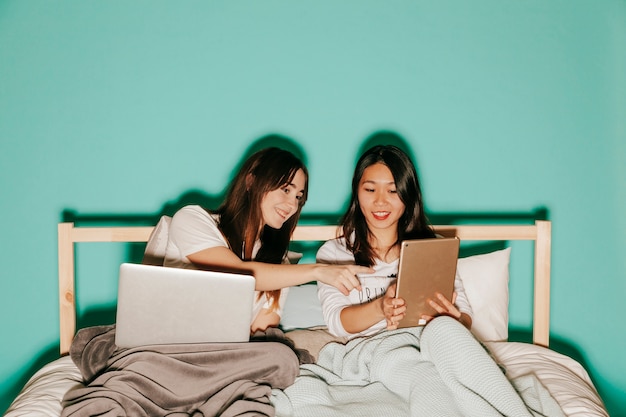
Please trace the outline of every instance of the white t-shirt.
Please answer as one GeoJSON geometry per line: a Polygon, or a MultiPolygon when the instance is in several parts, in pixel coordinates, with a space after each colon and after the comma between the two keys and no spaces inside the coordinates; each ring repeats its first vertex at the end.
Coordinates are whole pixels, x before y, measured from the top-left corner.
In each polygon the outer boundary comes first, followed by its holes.
{"type": "MultiPolygon", "coordinates": [[[[369,336],[386,329],[386,323],[384,319],[372,326],[356,334],[348,333],[341,324],[340,313],[345,307],[370,301],[384,295],[387,289],[395,280],[397,276],[399,259],[388,263],[378,259],[374,267],[375,273],[368,275],[359,275],[362,291],[352,290],[347,297],[333,286],[318,282],[318,296],[321,303],[324,319],[330,333],[336,336],[352,338],[359,336],[369,336]]],[[[316,257],[318,262],[332,264],[355,264],[354,254],[346,248],[345,237],[326,241],[318,251],[316,257]]],[[[460,311],[472,317],[472,311],[464,291],[462,282],[457,272],[454,289],[457,294],[455,304],[460,311]]]]}
{"type": "MultiPolygon", "coordinates": [[[[190,205],[182,208],[173,215],[169,228],[168,239],[165,255],[164,266],[191,269],[198,269],[187,257],[187,256],[205,249],[216,247],[230,247],[217,224],[218,216],[209,214],[205,209],[196,205],[190,205]]],[[[264,295],[259,298],[260,293],[256,290],[252,319],[253,320],[263,308],[269,309],[271,304],[264,295]]],[[[275,311],[280,317],[288,292],[288,288],[283,288],[279,301],[279,309],[275,311]]],[[[253,250],[253,259],[260,246],[260,241],[256,241],[253,250]]]]}

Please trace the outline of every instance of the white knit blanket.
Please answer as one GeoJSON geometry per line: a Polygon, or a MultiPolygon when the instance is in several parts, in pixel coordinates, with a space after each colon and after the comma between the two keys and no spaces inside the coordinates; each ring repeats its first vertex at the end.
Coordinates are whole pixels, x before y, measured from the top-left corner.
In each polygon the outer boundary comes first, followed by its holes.
{"type": "Polygon", "coordinates": [[[345,345],[332,343],[324,347],[320,353],[317,364],[302,365],[295,383],[284,390],[273,390],[271,399],[278,417],[407,416],[451,417],[456,416],[540,416],[561,417],[565,415],[545,388],[532,374],[510,381],[481,344],[457,321],[447,317],[439,317],[422,328],[413,328],[384,332],[372,337],[355,339],[345,345]]]}

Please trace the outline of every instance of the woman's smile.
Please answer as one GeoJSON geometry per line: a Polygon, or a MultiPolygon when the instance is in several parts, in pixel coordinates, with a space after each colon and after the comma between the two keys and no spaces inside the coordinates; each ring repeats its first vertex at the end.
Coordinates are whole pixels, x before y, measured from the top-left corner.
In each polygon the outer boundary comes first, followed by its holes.
{"type": "Polygon", "coordinates": [[[380,220],[382,221],[387,219],[391,213],[392,212],[386,211],[381,211],[377,212],[373,212],[372,214],[375,219],[380,220]]]}

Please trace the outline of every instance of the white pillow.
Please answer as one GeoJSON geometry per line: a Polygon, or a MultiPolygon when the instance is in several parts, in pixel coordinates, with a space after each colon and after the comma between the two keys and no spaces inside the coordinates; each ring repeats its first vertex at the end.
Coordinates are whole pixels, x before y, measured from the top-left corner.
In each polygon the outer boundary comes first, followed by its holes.
{"type": "Polygon", "coordinates": [[[484,254],[458,259],[457,270],[463,283],[466,295],[473,311],[472,333],[479,339],[483,341],[506,341],[508,337],[508,314],[509,292],[508,288],[509,272],[510,248],[484,254]]]}
{"type": "Polygon", "coordinates": [[[142,262],[144,264],[162,266],[164,261],[168,238],[169,226],[172,218],[168,216],[162,216],[149,237],[142,262]]]}
{"type": "Polygon", "coordinates": [[[299,329],[303,329],[320,326],[325,326],[325,323],[322,312],[321,304],[317,295],[317,283],[309,283],[297,286],[290,287],[286,302],[282,313],[280,325],[284,331],[299,329]]]}

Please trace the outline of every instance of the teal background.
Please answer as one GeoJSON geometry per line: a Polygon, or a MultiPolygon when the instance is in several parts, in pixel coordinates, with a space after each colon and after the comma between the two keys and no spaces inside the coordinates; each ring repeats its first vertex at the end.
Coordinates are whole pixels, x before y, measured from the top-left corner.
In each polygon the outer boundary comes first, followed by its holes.
{"type": "MultiPolygon", "coordinates": [[[[311,173],[310,196],[304,215],[339,214],[344,208],[356,154],[377,131],[410,147],[422,179],[427,209],[433,216],[451,214],[525,222],[539,212],[553,221],[552,346],[579,359],[587,367],[612,416],[626,416],[625,306],[626,284],[626,51],[626,2],[615,0],[336,1],[132,1],[0,1],[0,238],[2,342],[0,346],[0,409],[4,410],[30,375],[58,353],[58,326],[56,225],[69,211],[102,223],[141,224],[182,201],[218,201],[241,157],[260,145],[279,143],[297,148],[305,157],[311,173]]],[[[83,324],[98,314],[85,305],[110,311],[115,296],[116,265],[142,249],[120,244],[78,246],[79,306],[83,324]]],[[[511,329],[528,332],[531,297],[529,276],[530,246],[515,245],[512,269],[511,329]]]]}

